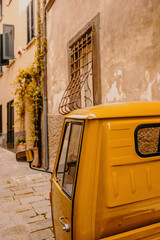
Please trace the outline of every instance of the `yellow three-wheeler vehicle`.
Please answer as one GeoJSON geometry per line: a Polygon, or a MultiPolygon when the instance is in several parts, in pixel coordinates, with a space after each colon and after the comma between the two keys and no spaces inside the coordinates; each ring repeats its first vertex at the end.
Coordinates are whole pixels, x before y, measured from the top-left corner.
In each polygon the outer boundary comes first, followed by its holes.
{"type": "Polygon", "coordinates": [[[156,102],[135,103],[113,104],[78,110],[69,114],[65,118],[59,145],[55,166],[51,180],[51,200],[53,224],[56,240],[123,240],[136,240],[140,239],[151,240],[156,240],[160,239],[160,135],[160,103],[156,102]]]}

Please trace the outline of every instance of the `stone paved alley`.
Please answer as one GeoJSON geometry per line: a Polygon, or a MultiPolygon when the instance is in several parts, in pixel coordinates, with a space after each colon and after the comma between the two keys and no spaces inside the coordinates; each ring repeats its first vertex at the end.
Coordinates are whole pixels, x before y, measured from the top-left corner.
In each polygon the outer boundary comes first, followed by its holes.
{"type": "Polygon", "coordinates": [[[18,163],[15,158],[15,154],[0,147],[0,240],[45,240],[55,239],[52,230],[52,226],[50,206],[49,198],[50,184],[49,180],[50,178],[50,174],[44,173],[40,173],[30,169],[27,163],[18,163]]]}

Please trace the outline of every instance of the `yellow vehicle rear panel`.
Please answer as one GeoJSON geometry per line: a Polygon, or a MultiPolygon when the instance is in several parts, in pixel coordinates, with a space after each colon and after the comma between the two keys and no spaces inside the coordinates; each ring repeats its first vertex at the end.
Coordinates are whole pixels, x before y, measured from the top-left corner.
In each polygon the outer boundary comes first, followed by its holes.
{"type": "Polygon", "coordinates": [[[79,240],[118,239],[136,240],[141,238],[148,239],[159,239],[160,228],[158,224],[160,217],[160,156],[154,156],[146,158],[142,158],[136,153],[135,146],[135,140],[134,136],[137,126],[144,124],[160,123],[160,103],[130,103],[128,104],[111,105],[79,110],[71,113],[66,117],[72,119],[85,119],[85,123],[81,154],[78,169],[78,173],[75,188],[73,207],[73,239],[79,240]]]}
{"type": "Polygon", "coordinates": [[[147,240],[159,240],[160,238],[160,223],[156,223],[156,224],[151,225],[137,229],[116,235],[101,239],[99,240],[138,240],[142,239],[147,240]]]}

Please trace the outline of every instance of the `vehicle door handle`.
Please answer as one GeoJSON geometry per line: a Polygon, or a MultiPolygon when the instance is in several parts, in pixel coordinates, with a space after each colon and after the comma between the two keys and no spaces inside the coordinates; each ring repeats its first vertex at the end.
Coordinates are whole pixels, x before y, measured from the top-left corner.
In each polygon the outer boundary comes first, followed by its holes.
{"type": "Polygon", "coordinates": [[[69,223],[65,223],[61,220],[65,219],[68,220],[68,218],[66,217],[60,217],[59,221],[61,221],[59,222],[63,225],[63,229],[62,227],[63,231],[69,232],[70,230],[70,224],[69,223]]]}

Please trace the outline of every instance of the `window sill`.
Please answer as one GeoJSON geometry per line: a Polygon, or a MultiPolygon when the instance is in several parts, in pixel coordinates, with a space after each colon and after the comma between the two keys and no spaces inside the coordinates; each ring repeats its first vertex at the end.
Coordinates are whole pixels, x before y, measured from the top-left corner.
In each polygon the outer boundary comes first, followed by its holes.
{"type": "Polygon", "coordinates": [[[31,41],[27,43],[26,49],[27,49],[35,42],[36,38],[34,36],[34,39],[33,37],[31,41]]]}
{"type": "Polygon", "coordinates": [[[14,64],[16,59],[10,61],[8,66],[5,67],[10,68],[10,66],[12,66],[14,64]]]}
{"type": "Polygon", "coordinates": [[[7,7],[11,4],[12,0],[9,0],[8,3],[9,4],[6,4],[7,7]]]}
{"type": "Polygon", "coordinates": [[[46,11],[48,12],[52,6],[55,1],[56,0],[48,0],[45,7],[46,11]]]}

